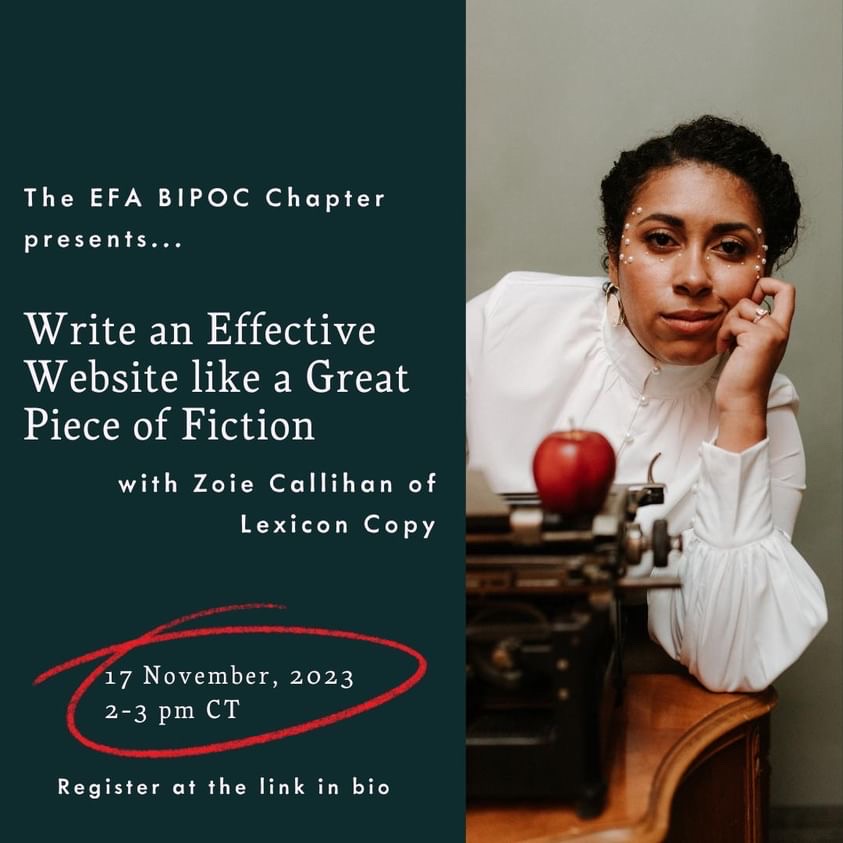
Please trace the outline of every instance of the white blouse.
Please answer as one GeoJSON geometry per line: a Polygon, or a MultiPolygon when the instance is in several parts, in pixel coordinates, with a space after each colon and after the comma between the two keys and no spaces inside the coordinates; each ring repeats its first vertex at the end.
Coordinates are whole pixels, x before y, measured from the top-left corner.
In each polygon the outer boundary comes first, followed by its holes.
{"type": "Polygon", "coordinates": [[[714,394],[723,359],[718,357],[696,367],[659,363],[640,347],[625,326],[608,323],[602,286],[605,279],[514,272],[467,305],[467,439],[470,467],[481,469],[497,492],[535,491],[531,460],[538,443],[549,431],[576,427],[601,432],[614,446],[618,458],[615,483],[643,483],[653,456],[662,453],[654,467],[654,480],[667,484],[664,505],[642,507],[637,519],[647,531],[655,518],[667,518],[671,534],[683,532],[684,552],[671,554],[669,567],[644,573],[681,577],[682,589],[654,589],[648,596],[650,634],[673,658],[682,662],[709,690],[763,690],[800,655],[828,619],[822,585],[790,540],[804,488],[805,460],[795,416],[799,401],[793,386],[784,375],[775,375],[768,402],[768,438],[739,454],[716,448],[718,420],[714,394]]]}

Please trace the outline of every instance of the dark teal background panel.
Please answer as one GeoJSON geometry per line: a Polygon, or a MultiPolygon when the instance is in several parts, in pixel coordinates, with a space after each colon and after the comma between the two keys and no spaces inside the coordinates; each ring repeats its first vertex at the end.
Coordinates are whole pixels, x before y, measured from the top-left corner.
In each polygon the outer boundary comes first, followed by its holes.
{"type": "MultiPolygon", "coordinates": [[[[2,419],[8,501],[5,535],[7,630],[10,663],[5,714],[13,812],[32,829],[26,839],[157,840],[457,840],[463,837],[463,493],[464,107],[464,11],[461,4],[368,3],[30,5],[6,19],[3,217],[5,411],[2,419]],[[192,623],[285,625],[346,631],[402,643],[421,654],[429,666],[421,682],[384,705],[311,732],[232,752],[176,759],[124,758],[85,748],[68,733],[64,707],[96,661],[32,686],[38,673],[74,657],[131,639],[175,618],[210,607],[255,602],[286,606],[192,623]],[[207,347],[208,311],[260,311],[281,324],[308,319],[376,324],[375,345],[207,347]],[[179,371],[181,385],[176,395],[78,395],[63,385],[53,394],[35,394],[24,359],[67,358],[69,369],[145,366],[179,371]],[[178,419],[182,406],[213,407],[219,416],[311,417],[316,441],[182,442],[178,419]],[[93,314],[138,326],[138,342],[132,347],[36,346],[23,313],[60,310],[83,322],[93,314]],[[62,416],[115,416],[122,424],[118,442],[24,442],[25,406],[56,408],[62,416]],[[317,394],[303,380],[309,362],[329,358],[331,370],[405,370],[409,392],[317,394]],[[391,495],[273,494],[266,486],[271,474],[306,478],[311,471],[394,481],[391,495]],[[260,371],[263,387],[256,395],[192,395],[187,381],[193,357],[260,371]],[[384,193],[382,208],[269,209],[261,198],[273,185],[306,193],[384,193]],[[250,188],[250,207],[158,208],[158,188],[250,188]],[[241,535],[240,515],[256,520],[347,519],[348,534],[241,535]],[[58,778],[79,782],[159,782],[159,795],[89,798],[58,795],[58,778]],[[436,522],[428,539],[366,533],[361,523],[371,513],[386,519],[436,522]],[[253,495],[197,495],[189,491],[194,473],[253,479],[253,495]],[[147,326],[156,321],[187,321],[195,332],[193,347],[150,347],[147,326]],[[167,474],[179,481],[177,494],[121,494],[117,479],[167,474]],[[138,442],[130,434],[134,418],[154,415],[172,405],[166,441],[138,442]],[[137,190],[143,207],[88,208],[92,186],[137,190]],[[25,208],[23,188],[43,186],[75,196],[74,208],[25,208]],[[57,248],[58,235],[120,235],[120,248],[57,248]],[[305,784],[299,796],[259,796],[259,778],[305,784]],[[244,795],[210,796],[206,784],[219,779],[248,786],[244,795]],[[386,796],[353,795],[353,778],[389,784],[386,796]],[[293,391],[273,393],[272,375],[289,370],[293,391]],[[408,482],[436,475],[433,492],[410,493],[408,482]],[[319,796],[318,779],[339,784],[340,795],[319,796]],[[194,780],[196,795],[174,796],[171,786],[194,780]],[[40,246],[24,254],[25,234],[37,234],[40,246]]],[[[322,716],[384,694],[414,674],[413,656],[375,644],[305,636],[231,635],[149,645],[113,667],[133,670],[132,686],[120,692],[97,681],[78,708],[78,725],[95,742],[141,749],[232,739],[322,716]],[[163,726],[104,717],[108,707],[181,705],[200,712],[217,691],[201,686],[150,687],[138,684],[147,663],[175,670],[265,669],[282,682],[276,690],[222,688],[222,697],[243,697],[237,722],[180,719],[163,726]],[[293,687],[287,684],[293,670],[354,671],[354,689],[293,687]]]]}

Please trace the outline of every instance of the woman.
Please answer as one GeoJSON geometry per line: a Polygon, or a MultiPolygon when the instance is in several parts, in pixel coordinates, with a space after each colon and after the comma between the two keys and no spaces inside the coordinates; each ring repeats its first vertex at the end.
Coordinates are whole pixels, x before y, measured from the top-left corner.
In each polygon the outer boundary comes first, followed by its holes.
{"type": "Polygon", "coordinates": [[[469,303],[467,318],[467,433],[471,467],[481,468],[499,493],[534,489],[530,467],[535,447],[549,431],[575,426],[602,432],[614,446],[618,458],[616,483],[642,482],[656,453],[656,479],[667,484],[665,504],[641,509],[639,519],[647,530],[655,518],[667,518],[672,533],[683,531],[684,549],[664,572],[682,577],[682,590],[653,590],[649,596],[649,634],[711,690],[761,690],[794,662],[827,620],[822,584],[789,541],[804,488],[804,456],[795,416],[799,400],[789,379],[775,372],[785,352],[795,303],[794,288],[771,274],[796,242],[800,203],[787,165],[750,129],[707,115],[622,154],[602,184],[607,280],[515,272],[469,303]]]}

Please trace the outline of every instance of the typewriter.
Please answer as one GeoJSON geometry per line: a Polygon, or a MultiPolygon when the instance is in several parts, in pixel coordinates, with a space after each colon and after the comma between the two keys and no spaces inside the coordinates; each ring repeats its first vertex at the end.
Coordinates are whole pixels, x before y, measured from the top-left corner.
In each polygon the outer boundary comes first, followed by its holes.
{"type": "Polygon", "coordinates": [[[657,520],[647,535],[635,521],[638,507],[664,502],[664,486],[652,481],[652,464],[646,484],[612,486],[600,511],[592,517],[569,519],[543,511],[537,499],[528,495],[495,495],[478,471],[467,472],[466,557],[467,796],[471,801],[548,800],[574,804],[581,817],[597,816],[604,809],[611,714],[622,693],[622,626],[618,604],[623,594],[653,587],[679,587],[679,580],[669,577],[628,578],[628,567],[638,565],[649,550],[654,566],[665,567],[671,550],[681,550],[681,537],[671,537],[665,520],[657,520]]]}

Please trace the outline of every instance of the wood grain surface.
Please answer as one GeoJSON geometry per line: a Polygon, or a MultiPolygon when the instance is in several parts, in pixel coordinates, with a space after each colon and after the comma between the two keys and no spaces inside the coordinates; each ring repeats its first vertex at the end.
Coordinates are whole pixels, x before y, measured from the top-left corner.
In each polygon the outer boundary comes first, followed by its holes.
{"type": "MultiPolygon", "coordinates": [[[[706,762],[715,757],[723,760],[724,772],[715,783],[742,782],[736,793],[744,816],[739,839],[763,839],[763,821],[757,817],[764,801],[756,782],[765,761],[760,755],[758,722],[767,716],[777,701],[772,687],[759,694],[726,694],[709,692],[687,675],[630,675],[615,721],[612,743],[607,806],[601,817],[582,821],[570,806],[529,805],[473,806],[467,811],[466,843],[555,843],[559,841],[606,843],[660,843],[668,838],[673,800],[683,781],[699,780],[703,800],[717,798],[717,792],[706,788],[706,762]]],[[[702,804],[683,793],[685,801],[703,811],[716,812],[723,806],[702,804]]],[[[736,790],[729,784],[728,793],[736,790]]]]}

